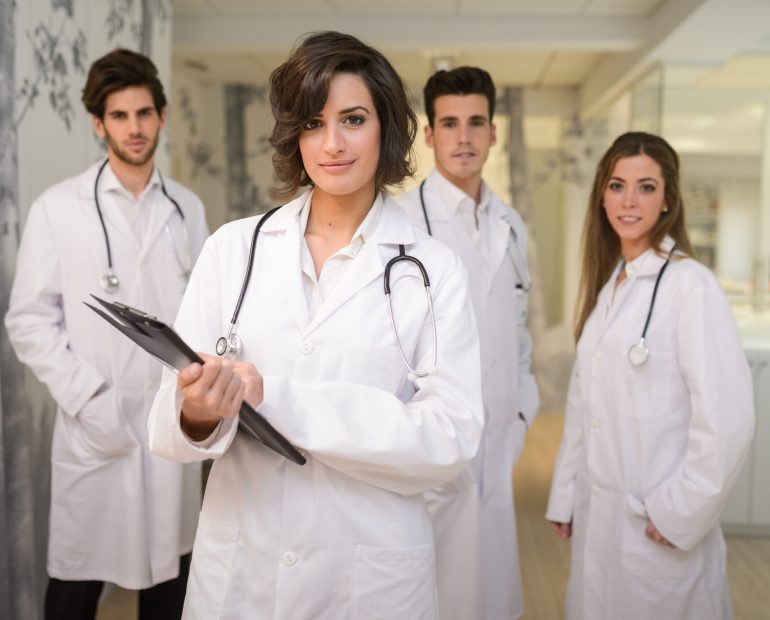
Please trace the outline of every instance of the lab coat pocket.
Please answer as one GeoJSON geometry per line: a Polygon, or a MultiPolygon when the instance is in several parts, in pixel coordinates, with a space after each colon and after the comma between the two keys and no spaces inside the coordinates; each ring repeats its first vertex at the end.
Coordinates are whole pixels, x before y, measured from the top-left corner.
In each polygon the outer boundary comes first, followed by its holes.
{"type": "Polygon", "coordinates": [[[211,520],[205,513],[201,511],[192,554],[192,562],[185,601],[184,618],[210,620],[223,617],[227,596],[229,591],[235,558],[239,542],[239,532],[236,526],[211,520]]]}
{"type": "Polygon", "coordinates": [[[137,446],[132,431],[121,414],[122,400],[118,391],[114,388],[110,388],[90,399],[76,416],[71,435],[76,452],[86,457],[107,458],[112,458],[129,453],[137,446]]]}
{"type": "Polygon", "coordinates": [[[621,382],[625,389],[620,394],[619,409],[622,415],[637,418],[657,418],[665,415],[671,411],[671,394],[674,383],[680,380],[678,368],[675,355],[670,352],[661,352],[651,351],[647,362],[639,366],[633,366],[626,359],[622,362],[629,367],[622,369],[621,382]]]}
{"type": "Polygon", "coordinates": [[[625,517],[624,533],[622,541],[622,559],[625,570],[630,574],[639,577],[662,578],[675,578],[692,576],[700,573],[703,568],[703,558],[700,544],[690,551],[669,547],[647,537],[645,533],[648,517],[644,514],[639,514],[639,507],[644,505],[638,500],[627,502],[627,509],[625,517]]]}
{"type": "MultiPolygon", "coordinates": [[[[406,380],[407,371],[397,347],[368,344],[353,344],[341,347],[337,352],[338,357],[334,366],[337,370],[337,375],[345,380],[370,386],[395,394],[399,392],[399,388],[402,382],[406,380]]],[[[405,349],[405,353],[409,359],[410,351],[405,349]]]]}
{"type": "Polygon", "coordinates": [[[434,543],[414,547],[394,548],[377,548],[357,545],[354,549],[352,583],[351,620],[391,620],[395,618],[408,618],[412,620],[435,620],[438,616],[435,574],[434,543]]]}

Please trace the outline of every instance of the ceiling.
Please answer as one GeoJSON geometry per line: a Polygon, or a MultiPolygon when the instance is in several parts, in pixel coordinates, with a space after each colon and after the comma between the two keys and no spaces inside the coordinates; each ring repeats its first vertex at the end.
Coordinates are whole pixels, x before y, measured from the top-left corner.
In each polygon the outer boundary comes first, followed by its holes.
{"type": "Polygon", "coordinates": [[[661,65],[667,87],[665,132],[684,146],[697,140],[722,144],[730,152],[756,152],[761,146],[761,127],[766,101],[770,96],[770,0],[174,0],[173,41],[174,69],[204,82],[265,83],[272,69],[284,61],[295,41],[307,32],[330,29],[352,33],[384,52],[407,82],[419,89],[435,69],[442,66],[479,65],[489,70],[498,86],[513,85],[539,89],[569,89],[578,109],[586,116],[600,112],[622,92],[661,65]],[[752,114],[738,119],[749,108],[752,114]]]}
{"type": "Polygon", "coordinates": [[[216,80],[242,80],[263,82],[275,66],[284,60],[294,41],[305,32],[330,28],[354,33],[385,52],[407,82],[422,84],[439,63],[482,65],[492,73],[497,83],[549,88],[578,87],[607,53],[630,52],[644,41],[644,22],[664,0],[387,0],[178,0],[174,0],[174,44],[177,64],[216,80]]]}

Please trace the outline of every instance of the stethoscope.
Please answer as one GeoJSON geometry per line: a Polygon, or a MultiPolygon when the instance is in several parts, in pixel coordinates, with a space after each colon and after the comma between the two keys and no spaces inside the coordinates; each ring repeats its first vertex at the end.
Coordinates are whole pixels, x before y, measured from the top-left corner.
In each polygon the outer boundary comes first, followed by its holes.
{"type": "MultiPolygon", "coordinates": [[[[388,261],[385,267],[383,279],[389,319],[400,355],[411,377],[425,377],[435,370],[437,362],[437,334],[435,318],[428,274],[420,260],[415,257],[406,254],[404,244],[399,244],[399,254],[388,261]],[[400,262],[410,262],[415,264],[420,272],[431,317],[433,342],[432,351],[432,366],[426,370],[418,370],[412,367],[406,356],[396,327],[391,300],[390,273],[393,266],[400,262]]],[[[237,335],[236,326],[241,308],[249,282],[253,265],[258,236],[263,224],[281,207],[277,207],[265,213],[256,225],[252,237],[246,270],[239,297],[226,335],[219,338],[216,343],[215,349],[217,354],[228,359],[237,359],[242,351],[242,339],[237,335]]],[[[407,277],[419,277],[414,274],[407,277]]]]}
{"type": "MultiPolygon", "coordinates": [[[[110,159],[105,159],[98,171],[94,183],[94,198],[96,208],[103,231],[106,246],[108,269],[107,273],[100,278],[100,286],[106,293],[113,294],[119,289],[120,283],[118,276],[114,272],[109,237],[98,196],[98,186],[99,180],[110,159]]],[[[168,224],[164,224],[164,231],[170,242],[177,262],[182,269],[183,278],[188,281],[191,271],[191,257],[189,239],[186,224],[186,219],[182,210],[177,201],[168,194],[161,174],[158,171],[162,193],[174,206],[182,221],[182,226],[187,252],[187,260],[183,261],[180,257],[174,244],[168,224]]]]}
{"type": "MultiPolygon", "coordinates": [[[[519,307],[521,312],[517,320],[521,326],[527,324],[528,302],[527,296],[530,290],[531,286],[527,270],[522,267],[521,260],[518,250],[518,239],[515,229],[509,225],[510,234],[512,238],[513,243],[507,247],[514,249],[509,254],[516,276],[516,292],[520,299],[519,307]]],[[[426,204],[424,197],[424,188],[427,179],[422,181],[419,187],[419,191],[420,201],[427,232],[432,237],[432,232],[429,220],[426,204]]]]}
{"type": "Polygon", "coordinates": [[[646,319],[640,339],[637,343],[631,346],[628,352],[628,359],[632,366],[637,367],[644,365],[648,360],[650,352],[649,348],[645,344],[646,334],[651,318],[660,281],[667,267],[676,248],[675,244],[670,251],[668,256],[657,276],[646,319]]]}

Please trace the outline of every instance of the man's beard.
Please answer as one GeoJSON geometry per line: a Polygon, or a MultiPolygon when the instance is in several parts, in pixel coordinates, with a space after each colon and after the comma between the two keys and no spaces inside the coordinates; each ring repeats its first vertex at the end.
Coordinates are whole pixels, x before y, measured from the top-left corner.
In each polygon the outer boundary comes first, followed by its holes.
{"type": "MultiPolygon", "coordinates": [[[[158,130],[153,139],[149,140],[149,148],[143,153],[135,155],[129,151],[123,148],[111,137],[109,133],[105,131],[105,135],[110,151],[120,160],[130,165],[137,166],[142,166],[148,163],[153,157],[159,142],[160,131],[158,130]]],[[[139,137],[144,138],[144,136],[139,137]]]]}

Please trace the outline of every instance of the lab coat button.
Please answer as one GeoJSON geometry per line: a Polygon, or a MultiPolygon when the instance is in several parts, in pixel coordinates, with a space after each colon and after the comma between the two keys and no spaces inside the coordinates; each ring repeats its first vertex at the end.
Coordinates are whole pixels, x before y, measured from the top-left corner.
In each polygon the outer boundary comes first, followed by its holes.
{"type": "Polygon", "coordinates": [[[309,341],[303,341],[300,348],[301,352],[307,355],[313,352],[314,348],[314,345],[309,341]]]}
{"type": "Polygon", "coordinates": [[[591,489],[592,494],[596,495],[600,492],[600,488],[596,485],[593,485],[591,489]]]}
{"type": "Polygon", "coordinates": [[[594,361],[598,361],[602,359],[602,355],[603,356],[601,351],[596,351],[593,356],[594,361]]]}
{"type": "Polygon", "coordinates": [[[594,430],[595,429],[599,428],[601,423],[600,422],[598,419],[594,418],[592,419],[591,420],[591,426],[594,430]]]}
{"type": "Polygon", "coordinates": [[[295,565],[298,560],[297,554],[291,551],[285,551],[282,555],[282,561],[284,565],[289,567],[295,565]]]}

